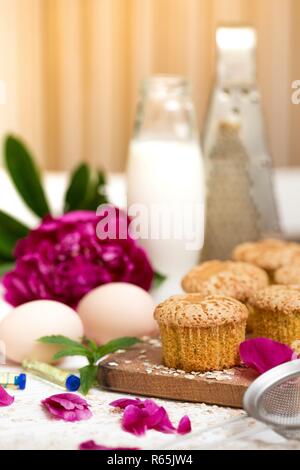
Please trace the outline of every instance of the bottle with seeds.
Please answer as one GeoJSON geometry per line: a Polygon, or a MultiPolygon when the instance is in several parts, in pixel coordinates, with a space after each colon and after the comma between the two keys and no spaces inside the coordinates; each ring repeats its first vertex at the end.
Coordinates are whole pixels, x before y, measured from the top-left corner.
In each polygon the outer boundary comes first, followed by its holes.
{"type": "Polygon", "coordinates": [[[261,100],[256,84],[256,31],[250,27],[220,27],[217,31],[217,49],[218,53],[217,82],[213,92],[205,127],[203,141],[207,188],[205,241],[202,253],[202,261],[212,259],[227,259],[231,257],[232,250],[237,244],[267,236],[279,236],[280,232],[276,207],[273,193],[271,160],[267,148],[261,108],[261,100]]]}

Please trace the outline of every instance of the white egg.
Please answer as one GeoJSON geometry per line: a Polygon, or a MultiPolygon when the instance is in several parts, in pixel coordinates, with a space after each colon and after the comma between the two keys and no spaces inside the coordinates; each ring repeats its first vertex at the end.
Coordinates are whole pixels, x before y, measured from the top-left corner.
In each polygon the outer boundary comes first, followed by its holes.
{"type": "Polygon", "coordinates": [[[78,307],[78,313],[82,320],[84,328],[84,332],[87,337],[94,339],[97,343],[102,344],[113,339],[124,336],[139,336],[148,335],[157,332],[157,325],[153,317],[155,304],[151,296],[146,291],[139,287],[128,283],[109,283],[95,289],[86,295],[81,301],[78,307]]]}
{"type": "Polygon", "coordinates": [[[79,340],[83,335],[83,326],[81,320],[76,312],[69,307],[59,302],[48,300],[36,300],[24,304],[13,309],[0,323],[0,339],[4,345],[7,358],[19,363],[28,358],[38,360],[44,362],[52,362],[53,355],[62,348],[57,346],[42,344],[37,341],[41,336],[58,335],[63,335],[75,340],[79,340]]]}

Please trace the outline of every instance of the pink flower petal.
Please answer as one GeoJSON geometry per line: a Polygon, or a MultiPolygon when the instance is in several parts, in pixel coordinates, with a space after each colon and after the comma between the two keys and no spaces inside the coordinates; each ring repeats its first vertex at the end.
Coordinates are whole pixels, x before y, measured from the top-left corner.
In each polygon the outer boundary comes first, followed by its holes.
{"type": "Polygon", "coordinates": [[[129,405],[125,408],[122,420],[122,428],[126,431],[138,436],[145,434],[147,427],[147,423],[148,413],[146,410],[133,405],[129,405]]]}
{"type": "Polygon", "coordinates": [[[126,398],[122,398],[114,401],[109,404],[110,406],[117,407],[123,409],[125,409],[128,405],[143,406],[143,401],[138,398],[132,399],[126,398]]]}
{"type": "Polygon", "coordinates": [[[159,407],[154,401],[150,400],[145,400],[145,408],[148,412],[147,427],[149,429],[154,429],[160,432],[167,433],[172,433],[177,432],[175,428],[172,424],[165,409],[163,407],[159,407]]]}
{"type": "Polygon", "coordinates": [[[188,416],[183,416],[180,421],[177,429],[177,433],[182,435],[191,432],[192,428],[191,426],[191,422],[188,416]]]}
{"type": "Polygon", "coordinates": [[[4,388],[0,385],[0,406],[6,407],[4,406],[10,406],[14,401],[14,397],[8,394],[4,388]]]}
{"type": "Polygon", "coordinates": [[[57,418],[62,419],[66,421],[71,422],[89,419],[92,415],[87,402],[82,398],[78,395],[69,393],[64,393],[51,396],[41,402],[42,404],[49,412],[51,414],[57,418]]]}
{"type": "Polygon", "coordinates": [[[79,449],[82,450],[109,450],[107,451],[111,450],[122,451],[122,450],[126,451],[137,450],[141,450],[138,448],[128,448],[118,447],[114,448],[112,447],[108,447],[101,445],[96,444],[95,441],[91,440],[89,441],[87,441],[80,444],[79,449]]]}
{"type": "Polygon", "coordinates": [[[292,360],[294,352],[289,346],[267,338],[255,338],[244,341],[240,345],[240,356],[242,361],[246,366],[254,369],[261,374],[279,365],[292,360]]]}
{"type": "Polygon", "coordinates": [[[167,411],[152,400],[148,399],[143,401],[139,399],[129,399],[125,398],[114,401],[110,405],[124,409],[122,420],[122,426],[124,430],[139,436],[144,434],[147,430],[151,429],[165,433],[177,433],[184,434],[191,431],[191,424],[189,418],[186,416],[181,419],[177,431],[170,420],[167,411]]]}

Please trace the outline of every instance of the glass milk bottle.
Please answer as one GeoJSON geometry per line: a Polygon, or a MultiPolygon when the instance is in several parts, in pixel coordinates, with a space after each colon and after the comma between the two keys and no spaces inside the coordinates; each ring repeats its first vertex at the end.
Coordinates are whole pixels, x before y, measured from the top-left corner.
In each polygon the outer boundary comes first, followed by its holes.
{"type": "Polygon", "coordinates": [[[194,107],[192,100],[189,82],[184,78],[173,76],[154,76],[144,81],[141,88],[133,138],[130,142],[128,168],[128,210],[134,221],[134,233],[146,250],[155,269],[167,277],[156,297],[160,299],[181,291],[180,282],[183,275],[193,266],[198,263],[204,237],[204,187],[202,157],[199,140],[194,107]]]}

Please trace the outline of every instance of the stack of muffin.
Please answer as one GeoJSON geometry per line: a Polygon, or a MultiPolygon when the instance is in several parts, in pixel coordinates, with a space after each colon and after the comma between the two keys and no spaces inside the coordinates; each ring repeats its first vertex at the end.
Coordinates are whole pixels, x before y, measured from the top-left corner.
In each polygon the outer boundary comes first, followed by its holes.
{"type": "Polygon", "coordinates": [[[239,345],[245,338],[246,331],[256,337],[267,337],[290,345],[295,341],[300,339],[300,244],[277,240],[268,239],[253,243],[247,243],[237,246],[233,252],[232,261],[221,261],[217,260],[205,262],[192,269],[182,280],[182,286],[187,295],[175,295],[156,307],[155,317],[160,327],[164,361],[167,366],[190,371],[222,370],[239,364],[239,345]]]}

